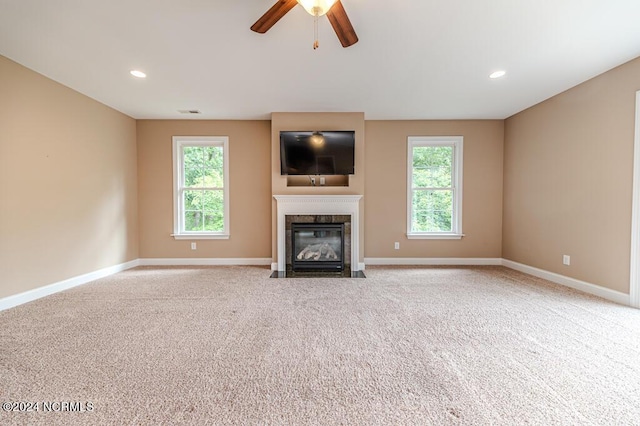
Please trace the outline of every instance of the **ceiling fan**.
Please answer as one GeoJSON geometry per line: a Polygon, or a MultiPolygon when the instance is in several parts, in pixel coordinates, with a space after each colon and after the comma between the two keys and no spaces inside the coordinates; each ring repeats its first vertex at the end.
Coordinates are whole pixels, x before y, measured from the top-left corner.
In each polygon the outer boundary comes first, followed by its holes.
{"type": "Polygon", "coordinates": [[[266,33],[272,26],[294,7],[298,4],[302,5],[308,13],[315,17],[315,29],[316,39],[314,43],[314,49],[318,49],[317,30],[317,18],[325,14],[329,20],[335,32],[343,47],[348,47],[358,42],[358,38],[352,25],[340,0],[279,0],[255,23],[251,26],[251,30],[260,33],[266,33]]]}

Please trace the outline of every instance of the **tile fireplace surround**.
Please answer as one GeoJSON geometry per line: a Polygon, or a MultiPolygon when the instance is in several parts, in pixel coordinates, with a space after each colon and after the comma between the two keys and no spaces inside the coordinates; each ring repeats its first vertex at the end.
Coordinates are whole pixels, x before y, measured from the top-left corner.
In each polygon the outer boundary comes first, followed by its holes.
{"type": "Polygon", "coordinates": [[[286,271],[286,216],[291,215],[351,215],[351,270],[356,271],[360,270],[359,255],[359,202],[363,195],[273,195],[277,203],[277,264],[272,264],[272,269],[278,271],[286,271]]]}

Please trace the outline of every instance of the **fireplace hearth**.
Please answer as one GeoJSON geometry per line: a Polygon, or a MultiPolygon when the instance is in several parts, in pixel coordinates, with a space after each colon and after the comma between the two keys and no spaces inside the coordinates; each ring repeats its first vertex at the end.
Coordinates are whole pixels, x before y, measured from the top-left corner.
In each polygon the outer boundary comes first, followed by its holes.
{"type": "Polygon", "coordinates": [[[291,223],[291,263],[293,271],[343,271],[345,266],[344,257],[345,237],[345,223],[291,223]]]}

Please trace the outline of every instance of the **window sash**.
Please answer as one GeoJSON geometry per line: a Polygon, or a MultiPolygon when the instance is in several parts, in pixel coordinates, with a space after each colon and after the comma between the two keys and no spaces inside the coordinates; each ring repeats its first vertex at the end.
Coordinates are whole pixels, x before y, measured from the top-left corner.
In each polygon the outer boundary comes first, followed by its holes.
{"type": "Polygon", "coordinates": [[[182,213],[182,232],[187,233],[194,232],[198,233],[207,232],[224,232],[224,224],[222,229],[214,230],[206,230],[207,226],[207,217],[212,215],[221,215],[224,221],[224,189],[216,189],[196,188],[192,189],[186,188],[181,191],[182,213]],[[204,194],[200,196],[204,199],[206,197],[206,193],[211,193],[222,192],[221,199],[222,197],[222,209],[213,210],[205,209],[205,205],[197,206],[190,206],[187,210],[186,203],[186,195],[187,191],[200,192],[204,194]],[[187,225],[189,213],[197,213],[201,214],[201,224],[200,229],[187,229],[187,225]]]}
{"type": "Polygon", "coordinates": [[[206,159],[207,151],[206,149],[202,149],[202,159],[196,166],[187,168],[186,159],[186,152],[187,148],[219,148],[224,162],[224,157],[225,153],[222,144],[213,142],[209,144],[185,143],[180,145],[181,177],[179,183],[182,188],[205,188],[205,179],[208,175],[208,172],[218,172],[222,174],[223,187],[208,186],[211,188],[224,188],[224,164],[221,164],[220,167],[210,167],[206,159]],[[201,180],[199,185],[187,185],[187,170],[199,172],[201,180]]]}
{"type": "MultiPolygon", "coordinates": [[[[454,190],[446,188],[437,188],[435,189],[414,189],[411,209],[411,228],[412,232],[445,233],[449,233],[453,232],[454,217],[453,200],[455,197],[454,190]],[[444,194],[445,201],[451,205],[444,209],[439,209],[435,206],[428,204],[425,208],[419,209],[415,208],[416,201],[419,201],[419,193],[431,195],[435,195],[439,193],[444,194]],[[418,217],[427,213],[430,217],[424,220],[433,223],[445,221],[449,222],[447,227],[439,226],[438,229],[428,230],[418,229],[418,217]],[[444,212],[447,216],[438,215],[438,212],[444,212]]],[[[427,197],[427,204],[430,201],[427,197]]],[[[434,226],[426,226],[430,228],[434,226]]]]}

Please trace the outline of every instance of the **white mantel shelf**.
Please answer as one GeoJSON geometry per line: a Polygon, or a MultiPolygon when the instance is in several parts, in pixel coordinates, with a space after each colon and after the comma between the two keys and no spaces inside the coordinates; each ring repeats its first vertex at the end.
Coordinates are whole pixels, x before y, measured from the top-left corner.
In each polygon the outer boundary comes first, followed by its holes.
{"type": "Polygon", "coordinates": [[[286,271],[286,224],[285,219],[287,215],[351,215],[351,271],[358,271],[360,265],[359,258],[359,205],[362,195],[274,195],[277,205],[277,271],[286,271]]]}

